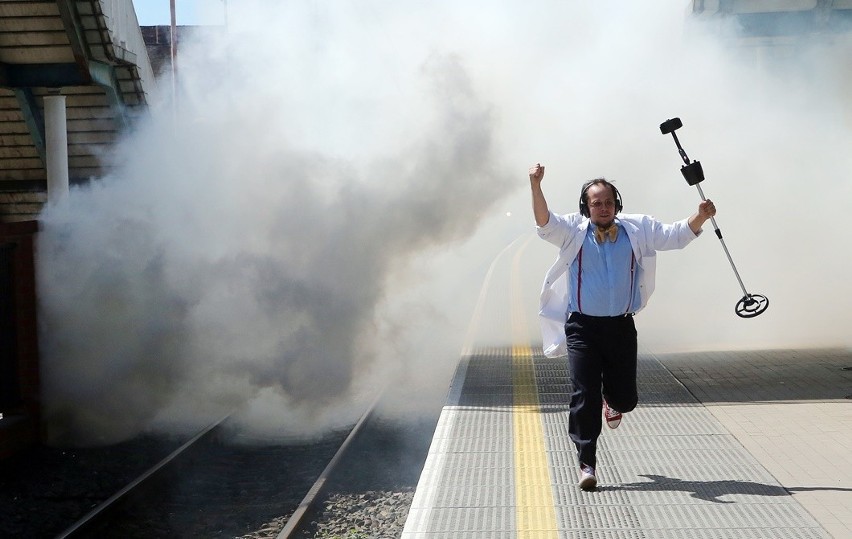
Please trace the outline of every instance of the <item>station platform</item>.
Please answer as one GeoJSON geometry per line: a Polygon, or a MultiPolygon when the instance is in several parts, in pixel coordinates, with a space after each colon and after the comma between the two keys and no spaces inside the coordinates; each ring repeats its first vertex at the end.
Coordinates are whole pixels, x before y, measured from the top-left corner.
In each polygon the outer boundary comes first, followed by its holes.
{"type": "Polygon", "coordinates": [[[852,350],[837,349],[716,352],[656,355],[643,349],[639,359],[639,406],[614,430],[605,428],[598,444],[598,488],[590,493],[578,489],[578,461],[567,431],[570,383],[565,359],[546,359],[534,347],[514,347],[471,350],[459,363],[424,466],[402,537],[406,539],[615,538],[852,538],[852,350]]]}

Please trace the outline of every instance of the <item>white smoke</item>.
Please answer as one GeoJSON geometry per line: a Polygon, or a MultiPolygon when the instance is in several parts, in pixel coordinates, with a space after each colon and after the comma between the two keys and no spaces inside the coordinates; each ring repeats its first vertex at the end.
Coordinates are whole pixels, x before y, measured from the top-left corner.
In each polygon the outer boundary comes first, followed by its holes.
{"type": "MultiPolygon", "coordinates": [[[[156,425],[165,428],[191,427],[237,408],[271,434],[310,431],[350,419],[360,401],[386,384],[430,380],[434,375],[416,373],[423,354],[434,355],[443,388],[461,345],[461,330],[449,328],[441,310],[409,297],[410,308],[400,313],[400,292],[430,278],[428,273],[413,274],[412,258],[470,236],[486,211],[514,186],[493,142],[498,117],[468,74],[464,58],[429,48],[416,57],[361,41],[361,34],[381,30],[380,20],[352,26],[337,9],[321,12],[310,2],[284,9],[267,2],[244,7],[248,19],[231,28],[225,41],[201,41],[181,55],[177,115],[166,106],[124,144],[115,174],[74,191],[67,204],[46,210],[40,244],[40,277],[48,418],[59,439],[106,442],[124,438],[156,425]],[[427,334],[430,350],[415,350],[394,336],[411,324],[427,334]],[[394,319],[378,310],[385,301],[395,306],[394,319]]],[[[416,383],[408,397],[416,401],[416,383]]]]}
{"type": "MultiPolygon", "coordinates": [[[[509,243],[533,229],[526,172],[537,160],[548,166],[544,189],[554,211],[575,211],[580,184],[602,174],[617,183],[627,210],[671,221],[693,213],[699,195],[680,178],[677,150],[657,126],[675,115],[685,122],[678,136],[692,159],[702,160],[707,177],[705,193],[717,203],[719,224],[749,291],[770,297],[769,311],[752,320],[738,320],[732,308],[742,294],[708,223],[705,235],[682,252],[660,254],[657,293],[637,320],[641,343],[655,349],[835,344],[843,341],[842,315],[848,306],[848,241],[817,238],[815,225],[835,221],[850,196],[850,114],[837,45],[768,65],[686,19],[688,2],[529,2],[513,5],[475,1],[397,2],[366,0],[340,3],[245,1],[231,3],[227,31],[181,46],[177,106],[173,108],[168,84],[153,98],[153,115],[120,147],[115,174],[73,190],[67,204],[45,210],[39,252],[42,339],[47,413],[58,439],[109,442],[150,429],[191,428],[236,408],[247,425],[266,433],[312,432],[350,419],[375,389],[389,385],[402,409],[434,406],[445,390],[488,266],[509,243]]],[[[534,242],[527,258],[511,261],[522,273],[532,334],[540,279],[556,251],[534,242]]],[[[482,323],[486,345],[511,341],[497,314],[482,323]]],[[[497,271],[492,289],[510,289],[497,271]]]]}

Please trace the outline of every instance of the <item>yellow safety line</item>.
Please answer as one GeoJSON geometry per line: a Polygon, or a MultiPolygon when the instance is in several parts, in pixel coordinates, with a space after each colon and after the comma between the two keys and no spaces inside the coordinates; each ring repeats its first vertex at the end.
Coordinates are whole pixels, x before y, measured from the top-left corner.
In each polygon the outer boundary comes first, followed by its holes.
{"type": "MultiPolygon", "coordinates": [[[[558,537],[554,501],[544,438],[544,432],[531,346],[515,344],[512,349],[513,415],[516,519],[517,538],[522,539],[546,539],[558,537]]],[[[513,342],[529,342],[529,335],[524,313],[519,273],[521,255],[529,240],[519,250],[514,257],[512,266],[511,311],[513,342]]]]}

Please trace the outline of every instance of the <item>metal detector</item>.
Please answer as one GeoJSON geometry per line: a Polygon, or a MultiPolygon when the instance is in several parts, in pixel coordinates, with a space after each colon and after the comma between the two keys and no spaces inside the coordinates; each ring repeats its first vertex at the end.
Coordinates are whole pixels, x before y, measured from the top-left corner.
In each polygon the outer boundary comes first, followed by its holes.
{"type": "MultiPolygon", "coordinates": [[[[738,272],[714,218],[710,217],[711,222],[742,290],[744,295],[737,303],[735,307],[736,314],[743,318],[752,318],[762,313],[768,308],[769,300],[765,296],[758,294],[752,294],[748,293],[738,272]]],[[[707,200],[699,183],[705,179],[702,167],[699,161],[690,162],[678,139],[675,131],[683,126],[680,118],[673,118],[661,123],[660,128],[663,135],[671,133],[684,164],[681,168],[682,175],[689,185],[697,188],[702,200],[707,200]]]]}

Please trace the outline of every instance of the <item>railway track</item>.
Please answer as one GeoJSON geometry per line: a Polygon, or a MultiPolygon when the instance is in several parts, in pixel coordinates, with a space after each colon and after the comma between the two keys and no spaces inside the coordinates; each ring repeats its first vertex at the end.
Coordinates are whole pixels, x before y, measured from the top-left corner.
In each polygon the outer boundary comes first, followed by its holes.
{"type": "MultiPolygon", "coordinates": [[[[349,434],[349,428],[322,438],[283,446],[234,446],[212,425],[193,440],[145,436],[115,445],[87,448],[36,447],[9,460],[0,461],[0,537],[146,537],[228,537],[246,539],[276,539],[298,506],[306,504],[305,498],[349,434]]],[[[324,476],[318,511],[310,507],[303,511],[304,532],[292,534],[293,539],[350,535],[353,529],[375,537],[399,537],[437,423],[437,415],[424,415],[403,420],[372,414],[338,460],[335,471],[324,476]]]]}
{"type": "Polygon", "coordinates": [[[222,434],[227,417],[207,427],[168,456],[58,535],[57,538],[150,537],[247,537],[265,528],[265,535],[285,539],[303,534],[307,515],[312,513],[326,485],[348,449],[361,435],[364,425],[374,416],[372,405],[354,426],[328,435],[321,439],[301,444],[253,446],[224,443],[222,434]],[[279,528],[274,536],[269,534],[279,528]]]}

